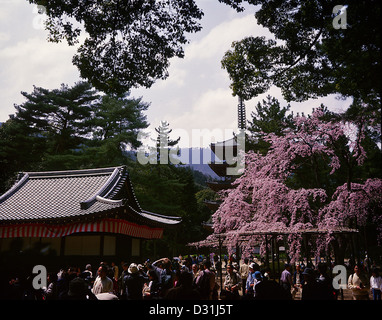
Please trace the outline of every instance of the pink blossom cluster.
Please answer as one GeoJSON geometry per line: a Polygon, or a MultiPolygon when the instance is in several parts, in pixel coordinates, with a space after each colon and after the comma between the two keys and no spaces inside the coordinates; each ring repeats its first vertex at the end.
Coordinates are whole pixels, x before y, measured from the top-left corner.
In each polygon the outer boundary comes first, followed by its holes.
{"type": "MultiPolygon", "coordinates": [[[[337,141],[345,136],[344,123],[321,120],[324,114],[323,108],[318,108],[308,117],[300,116],[294,117],[294,127],[285,130],[283,137],[272,134],[264,135],[264,139],[271,144],[268,154],[264,155],[250,151],[245,156],[246,165],[243,175],[235,181],[234,188],[221,193],[223,202],[212,218],[215,233],[228,233],[227,243],[233,248],[237,245],[242,245],[244,252],[249,252],[256,241],[264,249],[264,237],[256,236],[246,242],[240,242],[240,234],[250,231],[277,232],[288,231],[288,240],[289,250],[293,259],[297,259],[301,251],[301,230],[317,228],[328,230],[326,237],[318,237],[317,249],[327,246],[332,239],[330,231],[339,227],[350,226],[352,221],[357,220],[358,225],[364,225],[368,216],[375,214],[373,222],[377,223],[382,235],[382,218],[376,213],[381,212],[382,204],[381,196],[382,192],[382,181],[378,179],[368,179],[364,184],[358,183],[351,183],[351,188],[346,184],[338,187],[330,200],[325,190],[320,188],[307,189],[303,188],[296,190],[287,187],[286,181],[297,167],[297,159],[308,159],[315,155],[324,155],[329,157],[330,161],[331,174],[340,168],[340,161],[334,146],[337,141]]],[[[362,164],[365,157],[365,152],[361,145],[364,127],[360,125],[355,132],[355,138],[352,142],[347,138],[350,153],[357,161],[358,165],[362,164]]],[[[206,241],[212,240],[216,237],[212,235],[206,241]]]]}
{"type": "MultiPolygon", "coordinates": [[[[320,210],[320,216],[319,227],[324,228],[334,228],[346,226],[351,226],[356,228],[358,226],[365,225],[368,219],[376,224],[380,229],[382,226],[382,220],[381,216],[382,208],[382,179],[367,179],[364,184],[354,183],[350,183],[350,190],[346,184],[345,184],[338,187],[332,197],[331,202],[320,210]]],[[[382,234],[380,231],[380,237],[382,234]]]]}

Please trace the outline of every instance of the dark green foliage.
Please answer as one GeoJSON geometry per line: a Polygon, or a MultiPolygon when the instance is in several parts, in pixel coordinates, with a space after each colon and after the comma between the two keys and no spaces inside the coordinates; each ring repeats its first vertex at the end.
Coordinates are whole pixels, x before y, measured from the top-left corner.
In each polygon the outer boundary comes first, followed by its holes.
{"type": "Polygon", "coordinates": [[[0,127],[0,163],[4,165],[0,169],[2,178],[1,187],[3,192],[9,185],[8,180],[14,178],[17,171],[24,171],[61,170],[100,167],[123,164],[125,160],[124,151],[128,148],[136,149],[140,144],[137,138],[138,132],[148,126],[143,112],[148,108],[148,104],[144,103],[139,99],[130,99],[126,96],[115,96],[103,95],[102,97],[87,82],[80,82],[71,87],[63,84],[60,89],[51,90],[35,87],[32,93],[21,92],[27,101],[22,104],[15,106],[16,114],[0,127]]]}
{"type": "MultiPolygon", "coordinates": [[[[338,94],[343,97],[354,97],[354,102],[348,114],[375,118],[380,124],[381,64],[380,54],[381,44],[380,1],[346,1],[346,29],[337,29],[333,27],[333,19],[339,13],[333,13],[333,9],[338,3],[331,1],[311,0],[307,1],[257,0],[247,0],[248,3],[261,6],[255,15],[259,24],[269,29],[276,39],[266,39],[262,37],[248,37],[232,44],[232,49],[225,54],[221,65],[227,70],[232,81],[233,94],[248,99],[266,91],[273,85],[280,87],[286,101],[301,101],[330,94],[338,94]]],[[[234,7],[245,1],[221,0],[234,7]]]]}
{"type": "Polygon", "coordinates": [[[251,113],[252,120],[248,120],[248,125],[247,129],[250,131],[248,142],[246,146],[247,150],[251,150],[258,151],[263,154],[267,153],[269,147],[269,143],[263,140],[265,134],[273,133],[277,135],[282,135],[284,129],[290,127],[292,123],[293,114],[286,115],[290,107],[289,105],[281,108],[279,101],[275,98],[268,95],[261,103],[259,101],[255,108],[257,110],[251,113]]]}
{"type": "Polygon", "coordinates": [[[156,1],[152,0],[114,1],[61,1],[30,0],[28,2],[44,6],[48,17],[46,28],[49,33],[49,41],[56,42],[67,41],[70,46],[79,42],[79,37],[83,31],[87,32],[85,41],[79,46],[77,53],[73,58],[73,64],[77,66],[83,79],[87,79],[94,87],[104,92],[122,94],[137,86],[149,87],[158,79],[164,79],[168,77],[169,58],[184,56],[183,46],[187,41],[185,33],[198,32],[201,28],[198,22],[203,14],[195,4],[193,0],[182,1],[174,0],[156,1]]]}

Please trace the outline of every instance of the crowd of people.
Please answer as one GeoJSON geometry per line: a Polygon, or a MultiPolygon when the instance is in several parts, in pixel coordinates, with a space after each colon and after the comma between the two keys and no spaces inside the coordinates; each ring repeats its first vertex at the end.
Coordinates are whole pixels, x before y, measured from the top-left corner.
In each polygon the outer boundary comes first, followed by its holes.
{"type": "Polygon", "coordinates": [[[209,259],[201,261],[196,257],[190,258],[184,260],[164,258],[151,263],[149,260],[141,264],[121,262],[118,266],[113,261],[110,265],[105,261],[94,267],[88,263],[82,271],[75,267],[71,267],[54,272],[49,272],[47,276],[47,285],[37,290],[32,285],[33,276],[26,277],[28,279],[13,278],[9,282],[7,299],[38,300],[145,300],[158,299],[181,300],[201,300],[217,299],[217,289],[214,270],[209,259]]]}
{"type": "MultiPolygon", "coordinates": [[[[17,278],[9,281],[9,297],[16,299],[51,300],[154,300],[158,299],[175,300],[292,300],[298,295],[300,300],[332,300],[337,299],[339,290],[333,289],[332,278],[325,263],[319,263],[316,268],[312,266],[306,267],[302,264],[294,265],[286,264],[277,282],[270,277],[271,270],[261,266],[252,260],[245,259],[239,264],[235,259],[225,260],[225,273],[219,274],[222,269],[220,259],[198,256],[184,258],[180,257],[171,259],[163,258],[153,262],[147,261],[141,264],[123,262],[118,266],[113,261],[110,265],[104,261],[94,267],[88,263],[83,270],[71,267],[66,270],[62,269],[48,274],[46,287],[36,290],[31,285],[27,286],[21,284],[17,278]]],[[[357,265],[349,276],[347,285],[355,300],[369,299],[370,291],[374,300],[381,300],[382,279],[377,268],[373,270],[369,279],[363,271],[361,266],[357,265]]]]}

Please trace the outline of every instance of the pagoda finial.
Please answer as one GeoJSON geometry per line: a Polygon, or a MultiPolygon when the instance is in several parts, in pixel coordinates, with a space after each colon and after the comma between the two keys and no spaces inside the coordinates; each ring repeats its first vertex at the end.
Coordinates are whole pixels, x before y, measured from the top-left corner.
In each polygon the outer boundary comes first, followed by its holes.
{"type": "Polygon", "coordinates": [[[239,96],[238,99],[239,100],[238,107],[238,128],[241,129],[245,129],[246,125],[246,114],[245,105],[241,96],[239,96]]]}

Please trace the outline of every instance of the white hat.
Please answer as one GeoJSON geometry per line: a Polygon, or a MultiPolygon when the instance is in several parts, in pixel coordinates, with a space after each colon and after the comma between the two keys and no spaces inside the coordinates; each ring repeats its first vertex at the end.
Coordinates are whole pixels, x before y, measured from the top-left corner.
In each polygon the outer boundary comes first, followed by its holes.
{"type": "Polygon", "coordinates": [[[128,272],[131,274],[137,273],[139,271],[138,268],[137,264],[133,263],[131,263],[128,269],[128,272]]]}

